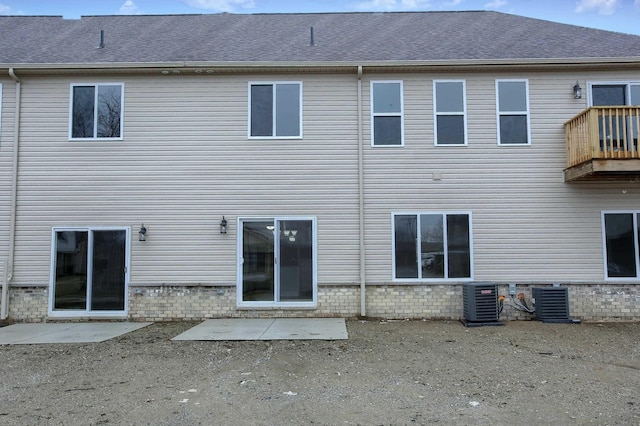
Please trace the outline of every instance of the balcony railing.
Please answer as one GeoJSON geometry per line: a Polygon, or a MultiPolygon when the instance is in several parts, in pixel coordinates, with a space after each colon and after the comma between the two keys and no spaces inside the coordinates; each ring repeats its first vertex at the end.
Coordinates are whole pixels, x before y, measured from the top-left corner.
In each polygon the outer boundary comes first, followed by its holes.
{"type": "Polygon", "coordinates": [[[565,128],[567,143],[567,168],[565,174],[565,181],[578,179],[587,174],[591,177],[597,177],[599,173],[615,176],[640,173],[640,153],[638,143],[638,132],[640,128],[640,106],[598,106],[588,108],[565,123],[565,128]],[[619,160],[633,160],[631,161],[617,161],[619,160]]]}

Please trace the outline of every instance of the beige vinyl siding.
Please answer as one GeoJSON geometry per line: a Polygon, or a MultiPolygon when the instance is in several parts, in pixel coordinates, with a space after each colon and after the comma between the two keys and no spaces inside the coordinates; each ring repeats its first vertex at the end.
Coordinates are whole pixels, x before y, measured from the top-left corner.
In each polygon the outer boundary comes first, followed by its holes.
{"type": "MultiPolygon", "coordinates": [[[[132,231],[131,258],[131,284],[198,284],[231,285],[236,282],[237,254],[237,221],[238,217],[317,216],[318,284],[353,284],[359,282],[357,132],[357,80],[355,75],[315,74],[250,74],[239,76],[189,75],[184,74],[168,76],[23,78],[23,91],[15,285],[45,285],[49,279],[52,226],[130,226],[132,231]],[[303,139],[247,139],[247,132],[248,81],[303,81],[303,139]],[[124,82],[124,124],[122,141],[68,141],[70,83],[124,82]],[[219,235],[219,223],[224,214],[229,223],[228,235],[219,235]],[[136,241],[142,222],[148,229],[148,242],[136,241]]],[[[365,229],[367,284],[392,283],[391,213],[405,211],[472,212],[475,280],[526,282],[603,282],[601,210],[639,208],[640,186],[632,182],[564,184],[562,171],[565,166],[564,122],[586,107],[586,81],[637,80],[637,74],[592,72],[365,74],[362,86],[365,168],[365,229]],[[405,147],[370,147],[369,80],[380,80],[404,80],[405,147]],[[497,146],[495,79],[529,79],[531,146],[497,146]],[[467,98],[468,146],[433,146],[433,80],[466,79],[467,98]],[[578,78],[585,91],[583,99],[575,100],[570,90],[578,78]],[[433,180],[433,172],[440,172],[442,180],[433,180]]],[[[6,143],[13,83],[4,83],[1,161],[10,163],[10,149],[6,143]]]]}
{"type": "Polygon", "coordinates": [[[24,80],[19,202],[15,284],[45,284],[49,282],[51,226],[115,225],[132,227],[131,284],[236,284],[237,217],[300,215],[318,217],[318,284],[348,283],[358,281],[357,96],[355,75],[253,75],[231,76],[159,74],[151,77],[101,78],[91,77],[34,79],[24,80]],[[248,140],[247,135],[248,81],[303,81],[303,140],[248,140]],[[68,141],[70,83],[124,82],[124,124],[122,141],[68,141]],[[142,222],[148,228],[147,242],[137,242],[137,233],[142,222]],[[230,225],[227,235],[220,235],[218,225],[224,214],[230,225]]]}
{"type": "MultiPolygon", "coordinates": [[[[430,74],[384,75],[388,79],[404,81],[405,107],[405,147],[382,150],[365,146],[365,194],[366,201],[367,283],[387,283],[392,281],[392,252],[391,213],[405,211],[472,211],[475,280],[530,282],[603,282],[601,209],[635,209],[640,203],[640,186],[631,182],[576,184],[564,184],[562,171],[565,166],[565,149],[564,122],[586,107],[586,92],[581,100],[574,100],[571,89],[578,78],[585,89],[587,80],[612,80],[637,79],[637,74],[611,73],[534,73],[430,74]],[[469,146],[465,147],[433,146],[432,79],[466,79],[469,146]],[[532,146],[497,146],[495,79],[529,79],[532,146]],[[432,180],[432,172],[441,172],[440,181],[432,180]]],[[[369,114],[368,85],[364,85],[365,115],[369,114]]],[[[369,137],[368,121],[365,120],[365,140],[369,137]]],[[[369,75],[370,79],[381,80],[380,76],[369,75]]]]}
{"type": "Polygon", "coordinates": [[[0,80],[2,91],[0,98],[1,103],[0,110],[0,222],[0,274],[4,274],[2,267],[7,259],[8,253],[8,246],[10,230],[12,174],[13,169],[14,125],[15,113],[15,83],[12,81],[0,80]]]}

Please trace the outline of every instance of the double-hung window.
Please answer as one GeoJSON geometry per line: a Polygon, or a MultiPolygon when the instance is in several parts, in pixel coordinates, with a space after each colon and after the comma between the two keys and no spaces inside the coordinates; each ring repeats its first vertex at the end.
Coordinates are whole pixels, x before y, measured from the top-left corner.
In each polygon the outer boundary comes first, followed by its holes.
{"type": "Polygon", "coordinates": [[[70,118],[69,139],[122,139],[123,115],[124,83],[102,83],[100,84],[72,84],[70,94],[70,118]]]}
{"type": "Polygon", "coordinates": [[[249,138],[302,138],[302,82],[249,82],[249,138]]]}
{"type": "Polygon", "coordinates": [[[465,81],[433,81],[434,101],[435,141],[435,145],[467,145],[466,118],[466,94],[465,81]]]}
{"type": "Polygon", "coordinates": [[[529,111],[528,80],[496,80],[496,89],[498,140],[498,145],[526,145],[530,144],[530,128],[529,111]]]}
{"type": "Polygon", "coordinates": [[[473,274],[471,213],[444,212],[442,213],[398,213],[393,215],[393,278],[398,280],[461,279],[471,279],[473,274]]]}
{"type": "Polygon", "coordinates": [[[402,81],[371,81],[371,112],[372,146],[402,146],[404,141],[403,136],[403,85],[402,81]]]}
{"type": "Polygon", "coordinates": [[[640,253],[639,246],[640,224],[640,211],[622,211],[618,212],[602,212],[603,228],[603,236],[605,257],[605,279],[636,279],[640,278],[640,253]]]}

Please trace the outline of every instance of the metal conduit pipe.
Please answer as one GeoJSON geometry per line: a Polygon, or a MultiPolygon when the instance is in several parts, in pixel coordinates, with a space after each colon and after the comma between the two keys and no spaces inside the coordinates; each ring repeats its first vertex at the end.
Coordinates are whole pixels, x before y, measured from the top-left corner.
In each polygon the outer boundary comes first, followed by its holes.
{"type": "Polygon", "coordinates": [[[362,82],[363,68],[360,64],[358,67],[357,94],[357,111],[358,119],[357,123],[358,129],[358,181],[359,203],[359,235],[360,269],[360,314],[362,317],[366,316],[366,266],[364,228],[364,174],[363,165],[364,161],[363,156],[363,130],[362,107],[362,82]]]}
{"type": "Polygon", "coordinates": [[[4,320],[8,317],[9,309],[9,289],[13,276],[16,226],[17,200],[18,166],[19,154],[20,118],[21,94],[21,82],[15,73],[12,66],[8,72],[10,77],[16,82],[15,95],[14,130],[12,172],[12,177],[10,215],[10,223],[9,238],[8,257],[4,265],[5,274],[3,278],[2,301],[0,308],[0,319],[4,320]]]}

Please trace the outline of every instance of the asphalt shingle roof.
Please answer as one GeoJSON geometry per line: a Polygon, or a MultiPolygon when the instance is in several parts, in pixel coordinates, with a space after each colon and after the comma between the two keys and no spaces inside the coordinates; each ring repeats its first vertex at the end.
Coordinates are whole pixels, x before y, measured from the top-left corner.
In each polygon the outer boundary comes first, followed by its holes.
{"type": "Polygon", "coordinates": [[[150,63],[186,61],[255,63],[266,62],[297,62],[438,61],[599,58],[640,58],[640,36],[580,27],[489,11],[466,11],[460,12],[338,13],[310,14],[230,14],[119,16],[91,16],[71,21],[60,17],[0,17],[0,64],[11,65],[20,64],[150,63]],[[105,48],[99,50],[100,30],[105,32],[105,48]],[[310,46],[310,28],[313,27],[315,46],[310,46]]]}

